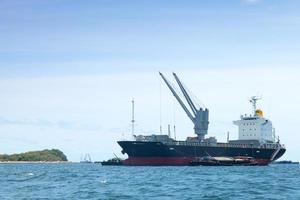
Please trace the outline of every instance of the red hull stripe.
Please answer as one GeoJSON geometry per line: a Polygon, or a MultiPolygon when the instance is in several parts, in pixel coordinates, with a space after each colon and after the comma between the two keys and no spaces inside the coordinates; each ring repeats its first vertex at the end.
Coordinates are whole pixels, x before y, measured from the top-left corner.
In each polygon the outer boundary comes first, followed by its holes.
{"type": "Polygon", "coordinates": [[[255,160],[258,164],[259,165],[267,165],[272,161],[269,159],[255,159],[255,160]]]}
{"type": "MultiPolygon", "coordinates": [[[[195,159],[194,157],[130,157],[122,162],[124,163],[122,164],[129,166],[187,166],[189,165],[191,161],[195,159]]],[[[258,164],[259,165],[267,165],[271,162],[270,161],[269,159],[257,159],[255,160],[258,164]]]]}

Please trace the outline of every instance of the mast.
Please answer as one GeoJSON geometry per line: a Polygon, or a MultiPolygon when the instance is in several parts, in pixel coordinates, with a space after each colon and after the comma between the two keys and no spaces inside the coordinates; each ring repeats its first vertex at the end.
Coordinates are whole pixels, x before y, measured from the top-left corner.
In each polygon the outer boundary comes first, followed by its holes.
{"type": "Polygon", "coordinates": [[[160,95],[159,102],[160,116],[160,135],[162,135],[162,96],[161,83],[161,79],[158,80],[160,81],[159,88],[159,97],[160,95]]]}
{"type": "Polygon", "coordinates": [[[131,119],[132,127],[132,136],[134,136],[134,130],[135,126],[134,122],[135,124],[134,113],[134,97],[132,100],[132,121],[131,119]]]}

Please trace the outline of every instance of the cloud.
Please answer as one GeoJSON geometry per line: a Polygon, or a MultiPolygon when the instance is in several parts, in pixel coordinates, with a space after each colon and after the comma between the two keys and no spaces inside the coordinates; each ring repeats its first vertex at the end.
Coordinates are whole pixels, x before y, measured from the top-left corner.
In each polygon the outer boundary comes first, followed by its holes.
{"type": "Polygon", "coordinates": [[[4,117],[0,116],[0,125],[10,125],[29,126],[36,126],[42,128],[50,128],[67,129],[86,130],[92,131],[101,129],[101,126],[96,124],[75,122],[75,121],[56,120],[38,119],[11,119],[4,117]]]}

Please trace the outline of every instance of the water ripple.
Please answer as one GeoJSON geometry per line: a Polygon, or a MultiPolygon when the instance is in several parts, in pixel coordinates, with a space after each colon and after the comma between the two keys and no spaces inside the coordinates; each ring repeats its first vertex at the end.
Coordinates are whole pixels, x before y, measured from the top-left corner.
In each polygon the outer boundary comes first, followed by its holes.
{"type": "Polygon", "coordinates": [[[183,199],[214,199],[218,200],[229,199],[300,199],[300,170],[299,165],[274,165],[263,167],[151,167],[102,166],[95,164],[2,164],[0,167],[0,199],[93,199],[183,199]]]}

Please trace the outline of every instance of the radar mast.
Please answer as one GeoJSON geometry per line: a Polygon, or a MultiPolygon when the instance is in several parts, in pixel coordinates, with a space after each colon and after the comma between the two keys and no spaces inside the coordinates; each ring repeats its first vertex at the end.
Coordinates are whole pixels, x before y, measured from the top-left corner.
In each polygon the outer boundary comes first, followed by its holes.
{"type": "Polygon", "coordinates": [[[257,106],[256,105],[257,101],[263,99],[260,97],[256,96],[252,96],[249,101],[252,103],[253,109],[253,113],[254,117],[256,114],[257,106]]]}

